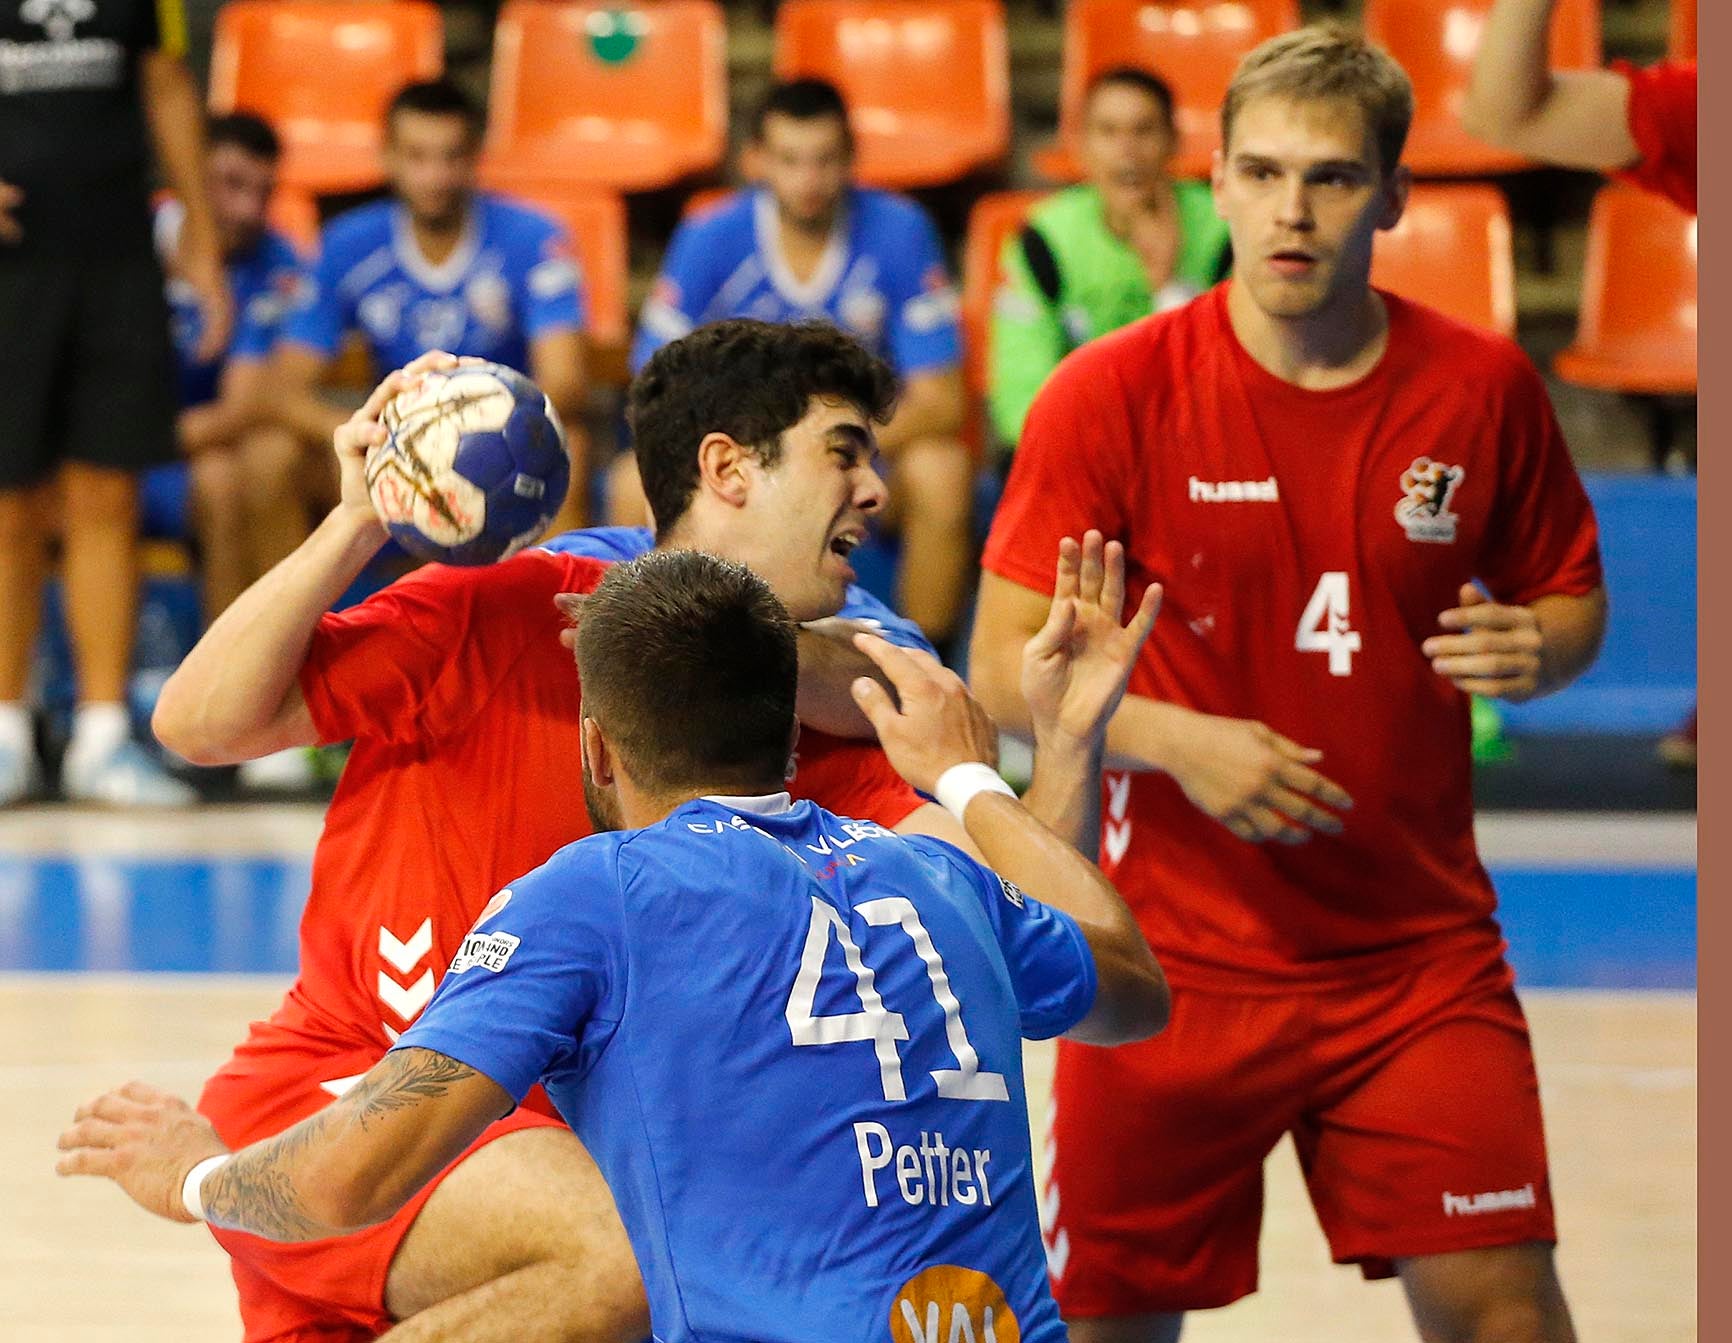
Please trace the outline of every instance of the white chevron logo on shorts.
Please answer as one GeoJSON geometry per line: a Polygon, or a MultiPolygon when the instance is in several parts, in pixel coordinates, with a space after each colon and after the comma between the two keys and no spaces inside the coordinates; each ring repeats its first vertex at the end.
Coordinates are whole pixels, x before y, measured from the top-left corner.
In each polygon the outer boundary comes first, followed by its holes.
{"type": "Polygon", "coordinates": [[[378,975],[378,994],[383,1003],[393,1012],[406,1022],[411,1021],[426,1005],[434,993],[434,977],[431,969],[426,969],[414,983],[407,986],[399,984],[382,971],[378,975]]]}
{"type": "Polygon", "coordinates": [[[380,926],[379,953],[401,974],[407,974],[431,951],[432,941],[431,918],[425,920],[406,942],[396,938],[388,928],[380,926]]]}
{"type": "Polygon", "coordinates": [[[1103,842],[1108,862],[1116,865],[1125,857],[1131,837],[1131,825],[1127,817],[1131,780],[1130,773],[1108,773],[1103,776],[1107,793],[1107,817],[1103,824],[1103,842]]]}

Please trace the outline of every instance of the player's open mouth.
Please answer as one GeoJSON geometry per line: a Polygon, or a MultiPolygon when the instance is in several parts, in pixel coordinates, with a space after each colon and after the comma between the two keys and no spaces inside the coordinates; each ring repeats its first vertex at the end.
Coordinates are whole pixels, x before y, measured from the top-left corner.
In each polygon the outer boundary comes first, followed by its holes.
{"type": "Polygon", "coordinates": [[[851,531],[837,534],[829,542],[829,551],[846,561],[863,542],[864,534],[851,531]]]}

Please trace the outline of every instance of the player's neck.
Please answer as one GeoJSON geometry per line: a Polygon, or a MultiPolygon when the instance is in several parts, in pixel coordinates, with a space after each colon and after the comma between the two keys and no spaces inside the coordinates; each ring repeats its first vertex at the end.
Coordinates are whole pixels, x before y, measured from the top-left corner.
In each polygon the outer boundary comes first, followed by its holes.
{"type": "Polygon", "coordinates": [[[426,219],[410,216],[410,235],[414,246],[429,266],[437,267],[449,260],[464,238],[469,223],[469,210],[466,206],[461,212],[448,219],[426,219]]]}
{"type": "Polygon", "coordinates": [[[1380,297],[1368,287],[1305,317],[1285,318],[1271,315],[1257,305],[1246,286],[1235,282],[1228,288],[1227,307],[1233,333],[1254,361],[1277,378],[1308,390],[1329,390],[1356,382],[1378,365],[1388,345],[1388,314],[1380,297]]]}
{"type": "Polygon", "coordinates": [[[776,217],[777,245],[783,260],[797,281],[805,284],[817,272],[831,243],[837,218],[834,213],[818,221],[795,221],[778,210],[776,217]]]}
{"type": "Polygon", "coordinates": [[[778,782],[760,787],[741,787],[737,779],[708,786],[687,787],[664,794],[647,793],[628,786],[621,788],[618,794],[621,820],[625,829],[641,829],[657,824],[682,807],[703,797],[767,797],[785,791],[786,784],[778,782]]]}

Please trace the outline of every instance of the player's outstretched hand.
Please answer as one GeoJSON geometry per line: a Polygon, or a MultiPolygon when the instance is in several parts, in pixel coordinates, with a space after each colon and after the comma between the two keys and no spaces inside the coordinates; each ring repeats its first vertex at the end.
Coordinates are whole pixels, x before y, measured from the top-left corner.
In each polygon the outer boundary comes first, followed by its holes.
{"type": "Polygon", "coordinates": [[[860,633],[853,637],[854,646],[872,661],[896,690],[896,703],[882,684],[870,677],[858,677],[852,684],[852,695],[874,727],[879,742],[894,768],[914,787],[931,795],[939,778],[952,765],[978,761],[997,767],[997,727],[959,677],[926,651],[899,648],[874,634],[860,633]]]}
{"type": "Polygon", "coordinates": [[[182,1202],[182,1186],[189,1171],[202,1160],[228,1152],[209,1122],[179,1098],[142,1082],[133,1081],[78,1108],[72,1126],[60,1135],[57,1146],[63,1153],[55,1165],[58,1175],[93,1175],[111,1178],[145,1210],[174,1221],[194,1221],[182,1202]]]}
{"type": "Polygon", "coordinates": [[[1089,530],[1080,543],[1068,536],[1061,541],[1052,603],[1046,623],[1024,646],[1020,687],[1029,707],[1036,744],[1095,745],[1100,741],[1127,688],[1129,677],[1158,614],[1163,590],[1151,584],[1128,624],[1121,624],[1125,593],[1125,552],[1119,541],[1106,542],[1099,531],[1089,530]]]}
{"type": "Polygon", "coordinates": [[[1316,769],[1323,753],[1288,739],[1260,722],[1198,714],[1188,725],[1178,756],[1169,763],[1169,771],[1193,804],[1248,842],[1304,843],[1315,833],[1335,835],[1344,827],[1336,812],[1350,809],[1354,803],[1347,792],[1316,769]]]}
{"type": "Polygon", "coordinates": [[[1460,589],[1460,605],[1440,613],[1439,624],[1446,630],[1460,632],[1434,636],[1424,641],[1422,651],[1437,672],[1466,693],[1520,702],[1538,695],[1543,674],[1544,637],[1535,613],[1526,606],[1502,605],[1491,600],[1471,582],[1460,589]]]}
{"type": "Polygon", "coordinates": [[[334,434],[334,446],[340,474],[342,507],[358,511],[370,519],[377,517],[366,486],[365,461],[368,450],[385,442],[388,435],[382,420],[384,409],[395,396],[416,386],[427,373],[452,368],[463,362],[483,362],[478,360],[463,360],[447,352],[434,350],[423,354],[404,367],[387,375],[370,394],[366,401],[334,434]]]}

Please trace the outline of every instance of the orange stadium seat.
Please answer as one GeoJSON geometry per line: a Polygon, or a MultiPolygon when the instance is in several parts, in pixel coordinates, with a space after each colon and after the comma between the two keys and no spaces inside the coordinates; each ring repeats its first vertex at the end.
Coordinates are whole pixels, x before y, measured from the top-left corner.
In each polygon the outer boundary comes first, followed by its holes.
{"type": "Polygon", "coordinates": [[[856,169],[860,180],[874,186],[899,189],[948,183],[1003,161],[1009,150],[1011,126],[1008,49],[1004,13],[1000,0],[784,0],[776,14],[775,71],[779,79],[816,76],[834,83],[847,99],[858,146],[856,169]]]}
{"type": "Polygon", "coordinates": [[[1697,59],[1697,18],[1698,0],[1672,0],[1669,41],[1669,55],[1674,59],[1693,61],[1697,59]]]}
{"type": "Polygon", "coordinates": [[[1490,184],[1419,184],[1413,189],[1405,215],[1395,230],[1377,235],[1371,279],[1376,285],[1463,321],[1513,338],[1516,327],[1515,282],[1511,218],[1503,193],[1490,184]]]}
{"type": "Polygon", "coordinates": [[[1603,390],[1652,395],[1689,395],[1697,389],[1697,220],[1663,198],[1626,184],[1611,184],[1597,193],[1590,216],[1582,309],[1575,341],[1554,362],[1558,376],[1573,384],[1603,390]]]}
{"type": "MultiPolygon", "coordinates": [[[[1480,176],[1517,171],[1533,166],[1527,159],[1472,138],[1461,126],[1461,112],[1491,0],[1365,0],[1364,23],[1367,34],[1388,49],[1409,73],[1414,83],[1415,117],[1403,160],[1418,176],[1480,176]]],[[[1594,69],[1601,64],[1599,0],[1560,0],[1554,13],[1551,40],[1551,64],[1562,69],[1594,69]]]]}
{"type": "Polygon", "coordinates": [[[1266,39],[1300,25],[1299,0],[1178,0],[1160,4],[1147,0],[1072,0],[1066,14],[1058,143],[1034,156],[1038,170],[1056,181],[1074,180],[1081,172],[1076,152],[1087,85],[1100,71],[1123,64],[1146,68],[1160,75],[1174,89],[1180,145],[1174,169],[1182,176],[1205,176],[1218,141],[1219,109],[1229,82],[1242,56],[1266,39]]]}
{"type": "Polygon", "coordinates": [[[218,11],[211,58],[210,104],[218,113],[244,109],[270,119],[284,142],[283,180],[315,192],[341,192],[368,187],[381,181],[382,115],[391,97],[407,82],[436,77],[443,68],[443,28],[438,8],[421,0],[231,0],[218,11]]]}
{"type": "Polygon", "coordinates": [[[507,0],[496,24],[487,150],[495,161],[517,173],[634,191],[663,187],[718,166],[726,152],[728,118],[725,20],[715,0],[663,0],[638,6],[571,0],[507,0]]]}
{"type": "Polygon", "coordinates": [[[1000,277],[1000,259],[1005,240],[1021,227],[1032,207],[1048,194],[1040,191],[1017,190],[983,194],[970,211],[963,248],[962,265],[961,315],[963,331],[965,384],[971,397],[984,397],[987,389],[988,359],[992,308],[1000,277]]]}
{"type": "Polygon", "coordinates": [[[484,160],[481,173],[484,186],[543,210],[566,226],[582,269],[589,319],[588,337],[597,367],[591,371],[603,381],[620,382],[630,335],[627,295],[629,266],[627,212],[619,194],[602,188],[526,175],[484,160]]]}

